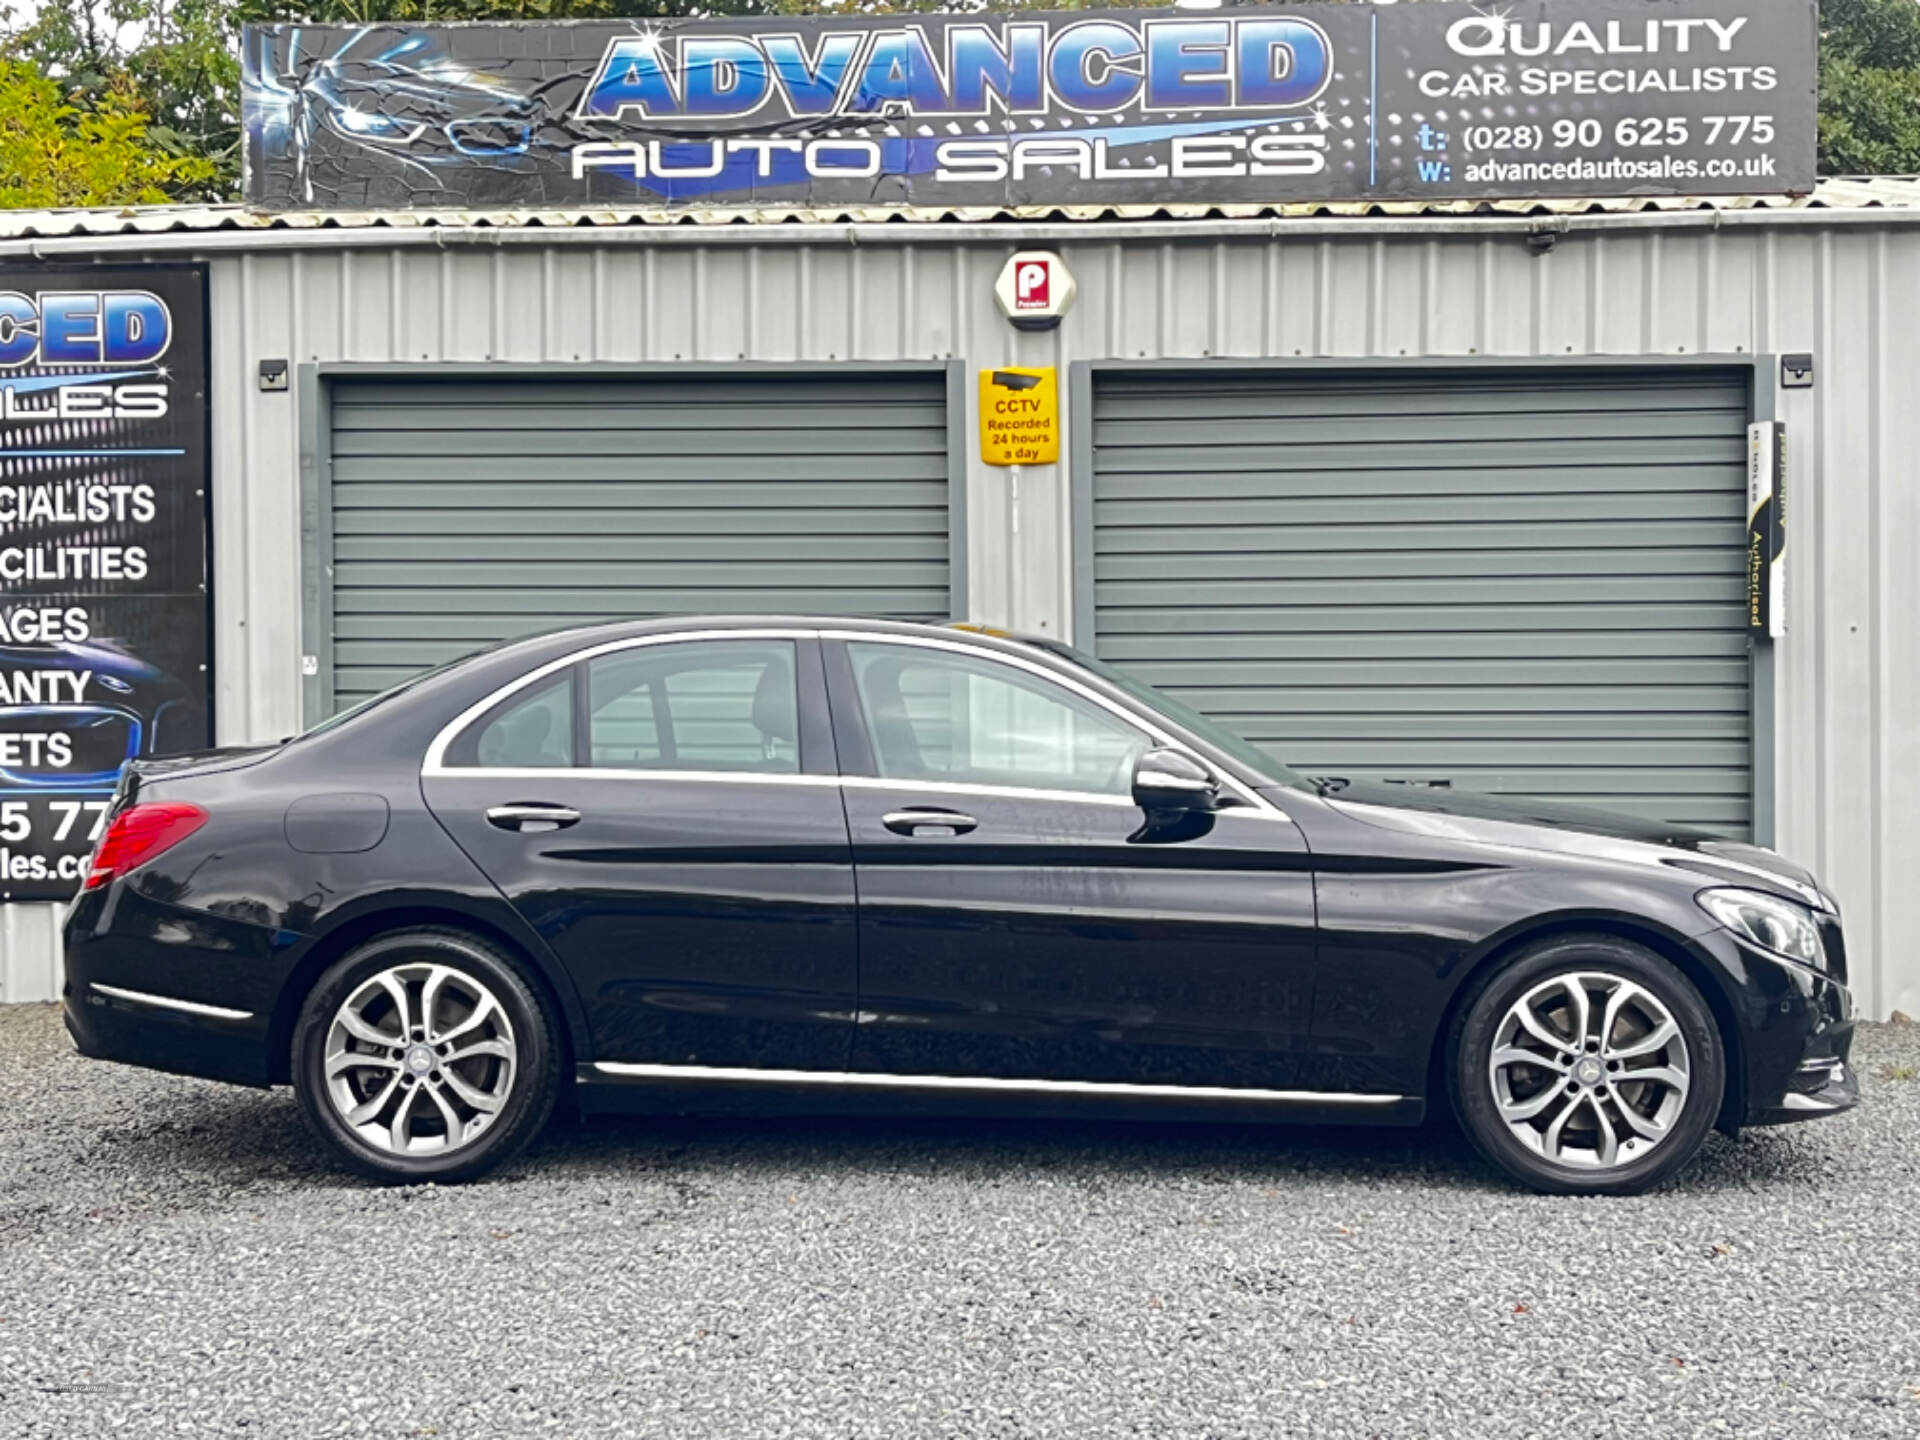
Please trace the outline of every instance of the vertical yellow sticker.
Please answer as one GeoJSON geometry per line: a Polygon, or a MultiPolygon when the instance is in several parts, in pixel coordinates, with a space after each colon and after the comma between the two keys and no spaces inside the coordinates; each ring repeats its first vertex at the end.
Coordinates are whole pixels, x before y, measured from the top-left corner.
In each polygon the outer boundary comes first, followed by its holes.
{"type": "Polygon", "coordinates": [[[979,371],[979,410],[981,457],[985,464],[1001,466],[1055,463],[1059,456],[1059,426],[1056,369],[1004,367],[979,371]]]}

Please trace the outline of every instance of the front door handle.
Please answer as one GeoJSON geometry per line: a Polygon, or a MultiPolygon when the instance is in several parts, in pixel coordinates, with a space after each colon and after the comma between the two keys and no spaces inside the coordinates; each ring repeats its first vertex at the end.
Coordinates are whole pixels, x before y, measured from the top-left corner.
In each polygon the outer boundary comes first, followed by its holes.
{"type": "Polygon", "coordinates": [[[577,823],[582,817],[578,810],[560,805],[535,802],[523,802],[496,806],[486,810],[487,821],[497,828],[513,831],[534,832],[565,828],[577,823]]]}
{"type": "Polygon", "coordinates": [[[974,817],[956,811],[932,807],[913,807],[885,814],[882,822],[886,828],[897,834],[913,836],[923,829],[938,829],[953,835],[965,834],[977,828],[978,822],[974,817]]]}

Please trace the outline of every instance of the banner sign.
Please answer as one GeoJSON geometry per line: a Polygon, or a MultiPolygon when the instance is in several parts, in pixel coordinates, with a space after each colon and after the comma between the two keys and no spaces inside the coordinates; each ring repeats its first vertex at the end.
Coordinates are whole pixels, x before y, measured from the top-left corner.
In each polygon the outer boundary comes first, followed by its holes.
{"type": "Polygon", "coordinates": [[[0,270],[0,901],[69,899],[76,891],[124,762],[137,757],[205,747],[210,743],[206,273],[201,267],[0,270]]]}
{"type": "Polygon", "coordinates": [[[1786,541],[1786,433],[1782,421],[1755,422],[1748,427],[1748,500],[1749,512],[1747,550],[1748,633],[1754,637],[1780,638],[1786,631],[1784,552],[1786,541]]]}
{"type": "Polygon", "coordinates": [[[1521,0],[1496,6],[1437,0],[1437,4],[1243,6],[1202,14],[1169,10],[549,23],[247,27],[243,44],[246,201],[265,210],[449,207],[1020,207],[1808,192],[1814,186],[1816,10],[1811,0],[1521,0]]]}

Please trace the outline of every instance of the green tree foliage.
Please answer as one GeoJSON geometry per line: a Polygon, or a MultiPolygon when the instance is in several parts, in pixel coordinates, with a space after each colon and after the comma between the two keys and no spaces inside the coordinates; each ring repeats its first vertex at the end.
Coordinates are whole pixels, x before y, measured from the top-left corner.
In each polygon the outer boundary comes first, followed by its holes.
{"type": "MultiPolygon", "coordinates": [[[[149,199],[218,199],[229,195],[238,180],[237,59],[229,0],[44,0],[29,11],[0,6],[6,23],[0,58],[17,71],[42,77],[72,126],[96,119],[102,133],[123,136],[154,160],[145,172],[149,199]]],[[[7,176],[14,182],[1,194],[18,195],[21,177],[7,176]]],[[[117,203],[118,197],[105,195],[88,203],[117,203]]],[[[14,198],[8,205],[40,203],[14,198]]]]}
{"type": "Polygon", "coordinates": [[[123,81],[104,88],[83,107],[67,101],[60,86],[29,62],[0,60],[0,208],[41,208],[165,202],[176,190],[206,181],[214,168],[205,158],[170,156],[151,142],[151,130],[137,93],[123,81]]]}
{"type": "Polygon", "coordinates": [[[1821,9],[1822,37],[1819,157],[1821,173],[1920,173],[1920,0],[1826,0],[1821,9]]]}
{"type": "MultiPolygon", "coordinates": [[[[40,154],[54,133],[82,135],[115,154],[123,147],[142,152],[153,163],[121,165],[117,189],[76,189],[71,180],[43,185],[13,170],[16,151],[7,151],[8,174],[0,177],[0,205],[43,204],[40,193],[99,196],[104,204],[131,193],[181,199],[230,198],[239,184],[238,31],[243,23],[294,20],[328,23],[634,18],[812,13],[867,14],[936,10],[1097,8],[1130,0],[42,0],[29,10],[0,1],[0,60],[7,68],[7,105],[38,81],[50,86],[33,105],[8,110],[8,125],[31,123],[42,137],[40,154]]],[[[1920,0],[1825,0],[1822,11],[1819,160],[1822,173],[1920,173],[1920,0]]]]}

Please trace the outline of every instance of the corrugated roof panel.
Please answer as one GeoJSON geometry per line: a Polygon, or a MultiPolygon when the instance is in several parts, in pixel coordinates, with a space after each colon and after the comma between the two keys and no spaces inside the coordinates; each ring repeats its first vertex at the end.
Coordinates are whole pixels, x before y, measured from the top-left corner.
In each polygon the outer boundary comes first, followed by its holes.
{"type": "Polygon", "coordinates": [[[1552,216],[1750,210],[1920,210],[1920,176],[1868,176],[1823,178],[1810,196],[1631,196],[1603,198],[1412,202],[1379,201],[1254,205],[1091,206],[916,208],[603,208],[589,209],[354,211],[261,213],[236,205],[137,206],[120,208],[0,211],[0,240],[149,233],[342,229],[500,228],[505,229],[707,225],[868,224],[884,222],[927,224],[1008,221],[1092,221],[1455,216],[1552,216]]]}

